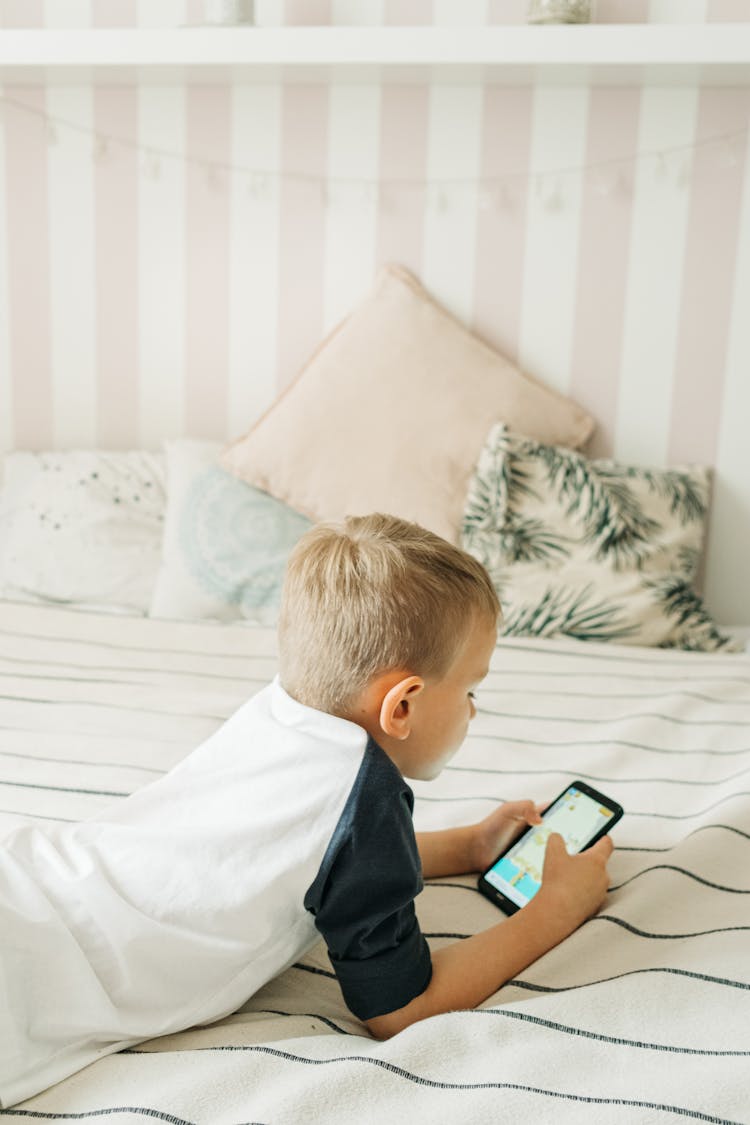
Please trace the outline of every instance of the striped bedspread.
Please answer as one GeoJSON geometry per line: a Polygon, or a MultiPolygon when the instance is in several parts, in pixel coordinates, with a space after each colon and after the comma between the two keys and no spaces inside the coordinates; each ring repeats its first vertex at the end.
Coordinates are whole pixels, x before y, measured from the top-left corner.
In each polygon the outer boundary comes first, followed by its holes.
{"type": "MultiPolygon", "coordinates": [[[[750,658],[515,639],[498,645],[468,742],[436,781],[416,784],[418,829],[472,822],[505,798],[551,798],[576,777],[590,782],[623,804],[627,814],[613,832],[612,888],[602,912],[476,1009],[427,1019],[384,1044],[372,1040],[344,1007],[323,946],[317,947],[229,1018],[103,1059],[52,1089],[2,1114],[10,1123],[33,1120],[138,1122],[150,1118],[179,1125],[267,1125],[447,1122],[611,1122],[620,1125],[671,1121],[750,1122],[750,658]]],[[[47,820],[86,818],[168,770],[275,673],[275,640],[271,631],[249,627],[161,622],[0,603],[0,833],[29,816],[47,820]]],[[[503,916],[476,891],[473,877],[431,881],[417,902],[422,925],[434,949],[496,922],[503,916]]]]}

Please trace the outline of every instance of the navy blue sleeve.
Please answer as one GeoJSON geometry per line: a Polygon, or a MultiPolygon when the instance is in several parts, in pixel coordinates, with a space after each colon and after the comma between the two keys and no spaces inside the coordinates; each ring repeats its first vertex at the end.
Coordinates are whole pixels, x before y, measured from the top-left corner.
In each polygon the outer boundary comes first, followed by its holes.
{"type": "Polygon", "coordinates": [[[363,1021],[401,1008],[426,989],[432,974],[430,952],[416,919],[414,900],[423,887],[420,861],[412,821],[413,793],[384,751],[370,739],[358,775],[317,874],[305,897],[305,907],[315,915],[316,927],[324,938],[348,1008],[363,1021]]]}

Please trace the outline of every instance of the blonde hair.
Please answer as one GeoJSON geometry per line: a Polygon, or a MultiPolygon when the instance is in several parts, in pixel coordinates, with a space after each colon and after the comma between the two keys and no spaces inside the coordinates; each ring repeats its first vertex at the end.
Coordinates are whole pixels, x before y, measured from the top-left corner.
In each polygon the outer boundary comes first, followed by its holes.
{"type": "Polygon", "coordinates": [[[301,538],[289,558],[281,603],[279,627],[280,681],[285,690],[300,702],[320,710],[340,715],[377,673],[398,669],[438,679],[448,671],[457,648],[477,616],[495,621],[501,611],[497,595],[485,568],[472,556],[416,524],[383,513],[360,517],[349,517],[341,524],[317,524],[301,538]]]}

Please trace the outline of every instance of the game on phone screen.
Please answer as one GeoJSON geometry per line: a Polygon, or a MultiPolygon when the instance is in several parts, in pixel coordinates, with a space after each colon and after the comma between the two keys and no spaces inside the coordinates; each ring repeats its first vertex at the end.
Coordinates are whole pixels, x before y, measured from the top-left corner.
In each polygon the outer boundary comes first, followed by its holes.
{"type": "Polygon", "coordinates": [[[533,827],[484,874],[484,879],[519,907],[523,906],[540,890],[547,840],[552,832],[561,833],[570,854],[579,853],[615,816],[614,811],[572,785],[544,814],[544,824],[533,827]]]}

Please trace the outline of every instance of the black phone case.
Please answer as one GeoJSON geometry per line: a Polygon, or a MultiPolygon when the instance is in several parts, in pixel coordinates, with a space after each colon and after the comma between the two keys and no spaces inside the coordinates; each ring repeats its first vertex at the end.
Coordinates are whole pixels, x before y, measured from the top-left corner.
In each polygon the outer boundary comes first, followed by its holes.
{"type": "MultiPolygon", "coordinates": [[[[610,832],[612,828],[621,818],[624,813],[623,807],[582,781],[577,780],[569,783],[548,805],[542,814],[543,817],[549,810],[571,787],[575,787],[613,812],[613,818],[597,832],[581,851],[587,850],[601,838],[610,832]]],[[[519,843],[525,833],[514,841],[492,861],[478,879],[478,890],[508,915],[515,913],[522,908],[504,895],[490,883],[486,882],[485,875],[497,862],[504,855],[519,843]]]]}

